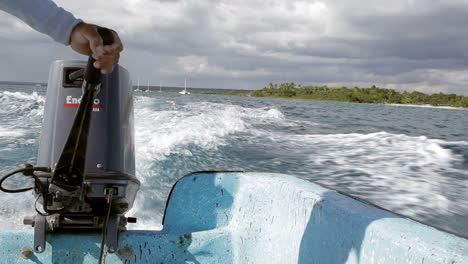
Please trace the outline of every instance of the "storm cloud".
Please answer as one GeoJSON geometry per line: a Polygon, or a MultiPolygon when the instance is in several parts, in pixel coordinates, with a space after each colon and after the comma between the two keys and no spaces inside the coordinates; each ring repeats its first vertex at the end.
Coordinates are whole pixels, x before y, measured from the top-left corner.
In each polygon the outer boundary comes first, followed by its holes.
{"type": "MultiPolygon", "coordinates": [[[[421,0],[369,1],[347,0],[307,1],[276,0],[200,1],[109,0],[103,1],[61,1],[56,2],[83,20],[112,28],[119,32],[125,46],[120,63],[131,71],[135,83],[138,78],[142,84],[181,86],[186,77],[191,87],[204,87],[242,89],[259,89],[271,82],[293,82],[305,85],[353,86],[368,87],[373,85],[400,90],[468,94],[468,40],[468,1],[458,0],[421,0]]],[[[46,81],[49,62],[56,59],[78,59],[83,58],[45,36],[35,32],[19,20],[0,11],[0,80],[33,81],[46,81]]]]}

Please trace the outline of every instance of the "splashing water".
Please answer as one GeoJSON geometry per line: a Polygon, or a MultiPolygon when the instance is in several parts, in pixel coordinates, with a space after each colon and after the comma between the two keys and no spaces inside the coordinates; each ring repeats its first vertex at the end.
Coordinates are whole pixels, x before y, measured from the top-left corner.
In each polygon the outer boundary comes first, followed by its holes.
{"type": "MultiPolygon", "coordinates": [[[[161,221],[167,197],[173,184],[186,173],[199,170],[242,169],[252,171],[267,171],[294,174],[301,178],[321,183],[368,200],[385,208],[464,235],[468,235],[468,172],[468,119],[463,111],[444,109],[330,103],[195,95],[181,97],[171,93],[142,93],[135,96],[135,120],[137,177],[143,182],[135,205],[129,214],[139,217],[139,225],[130,228],[156,229],[161,227],[161,221]]],[[[40,92],[4,90],[0,89],[0,162],[2,174],[26,162],[34,163],[36,155],[44,102],[44,97],[40,92]]],[[[32,214],[32,195],[21,197],[1,193],[2,206],[0,210],[1,228],[22,228],[20,223],[24,215],[32,214]]]]}

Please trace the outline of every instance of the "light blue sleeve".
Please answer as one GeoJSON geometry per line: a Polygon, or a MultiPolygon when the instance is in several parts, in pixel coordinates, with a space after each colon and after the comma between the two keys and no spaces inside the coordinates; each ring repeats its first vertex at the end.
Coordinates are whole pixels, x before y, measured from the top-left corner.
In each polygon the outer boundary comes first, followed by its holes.
{"type": "Polygon", "coordinates": [[[40,32],[48,35],[56,41],[69,46],[69,40],[72,29],[79,23],[83,21],[76,18],[69,12],[58,6],[51,0],[0,0],[0,9],[17,17],[36,30],[40,32]]]}

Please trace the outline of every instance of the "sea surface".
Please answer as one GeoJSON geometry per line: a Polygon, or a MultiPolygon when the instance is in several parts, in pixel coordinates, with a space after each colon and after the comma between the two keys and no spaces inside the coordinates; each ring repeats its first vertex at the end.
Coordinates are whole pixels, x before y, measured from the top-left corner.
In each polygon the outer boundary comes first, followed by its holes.
{"type": "MultiPolygon", "coordinates": [[[[137,92],[135,96],[135,117],[137,177],[143,182],[135,206],[129,214],[138,217],[138,223],[132,229],[160,229],[165,205],[171,186],[182,176],[193,171],[206,170],[241,170],[285,173],[360,197],[385,208],[461,235],[468,237],[468,110],[343,103],[204,95],[181,95],[173,93],[137,92]]],[[[0,85],[0,175],[27,163],[35,163],[45,100],[45,88],[23,85],[0,85]]],[[[0,193],[0,229],[27,229],[21,224],[24,216],[34,214],[32,194],[12,194],[0,193]]],[[[13,185],[29,184],[23,177],[18,176],[13,185]]]]}

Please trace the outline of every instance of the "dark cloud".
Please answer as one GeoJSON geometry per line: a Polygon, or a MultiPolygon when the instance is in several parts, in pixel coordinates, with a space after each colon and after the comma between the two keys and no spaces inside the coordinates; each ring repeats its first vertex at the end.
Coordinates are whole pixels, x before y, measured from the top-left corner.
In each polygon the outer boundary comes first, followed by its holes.
{"type": "MultiPolygon", "coordinates": [[[[116,29],[120,32],[125,45],[125,53],[122,57],[122,64],[127,67],[136,79],[140,78],[144,84],[149,79],[152,84],[182,85],[184,78],[188,78],[192,86],[228,88],[260,88],[270,82],[281,82],[292,81],[304,84],[322,84],[370,86],[374,84],[395,89],[454,92],[468,95],[468,81],[464,77],[468,69],[468,37],[464,26],[468,24],[468,4],[460,0],[433,1],[427,0],[403,1],[387,1],[379,0],[364,3],[356,0],[302,1],[273,0],[269,1],[252,0],[226,1],[146,1],[117,3],[117,0],[94,5],[95,9],[90,13],[87,7],[91,0],[61,4],[87,21],[104,24],[116,29]]],[[[53,58],[76,58],[80,55],[70,55],[66,48],[51,43],[49,39],[15,24],[13,17],[0,13],[0,33],[8,32],[13,23],[17,31],[3,35],[0,68],[0,79],[12,80],[42,80],[48,77],[44,69],[53,58]],[[43,65],[40,70],[29,70],[33,67],[23,67],[27,63],[33,65],[43,65]],[[18,74],[20,67],[27,69],[28,74],[18,74]]]]}

